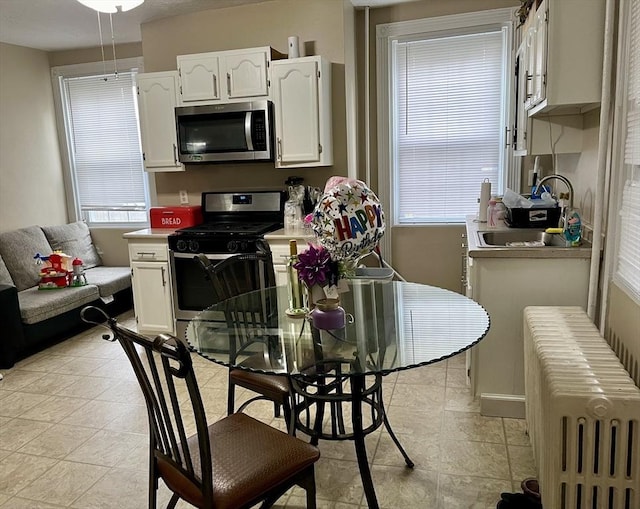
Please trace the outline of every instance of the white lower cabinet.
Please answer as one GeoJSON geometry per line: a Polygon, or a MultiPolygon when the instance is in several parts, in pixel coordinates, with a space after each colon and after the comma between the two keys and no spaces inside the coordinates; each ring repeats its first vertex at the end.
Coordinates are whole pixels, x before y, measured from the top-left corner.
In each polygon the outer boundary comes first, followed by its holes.
{"type": "Polygon", "coordinates": [[[481,414],[505,417],[524,417],[524,380],[523,311],[526,306],[581,306],[586,310],[590,263],[590,258],[531,258],[477,257],[468,259],[468,279],[466,295],[485,307],[490,316],[490,331],[470,352],[470,376],[473,393],[480,398],[481,414]]]}
{"type": "Polygon", "coordinates": [[[175,334],[175,328],[172,299],[170,268],[167,241],[160,242],[156,239],[146,242],[136,238],[135,242],[129,242],[129,253],[132,278],[132,284],[135,314],[138,331],[143,334],[152,335],[163,333],[175,334]]]}

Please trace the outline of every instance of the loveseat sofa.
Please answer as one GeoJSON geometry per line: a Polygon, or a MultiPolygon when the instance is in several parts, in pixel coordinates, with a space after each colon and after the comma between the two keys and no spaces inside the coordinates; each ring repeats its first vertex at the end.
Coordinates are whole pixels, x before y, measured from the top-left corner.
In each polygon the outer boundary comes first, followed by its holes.
{"type": "Polygon", "coordinates": [[[0,368],[9,368],[18,360],[37,351],[51,343],[69,336],[86,327],[80,317],[80,310],[86,305],[91,304],[105,308],[113,314],[132,307],[130,267],[105,267],[91,239],[90,230],[84,222],[76,222],[67,225],[51,226],[33,226],[0,233],[0,368]],[[87,285],[54,289],[39,289],[41,267],[36,264],[35,254],[47,256],[55,251],[60,251],[72,257],[82,259],[87,285]]]}

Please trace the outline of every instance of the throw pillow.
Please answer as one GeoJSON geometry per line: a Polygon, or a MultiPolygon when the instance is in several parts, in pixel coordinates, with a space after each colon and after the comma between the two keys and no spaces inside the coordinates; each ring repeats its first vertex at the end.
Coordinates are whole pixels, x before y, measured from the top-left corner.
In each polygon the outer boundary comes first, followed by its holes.
{"type": "Polygon", "coordinates": [[[64,225],[48,226],[41,227],[48,240],[54,250],[59,250],[72,257],[81,259],[85,268],[90,268],[102,265],[102,261],[92,241],[90,231],[87,225],[82,221],[64,225]]]}
{"type": "Polygon", "coordinates": [[[5,264],[18,291],[36,286],[40,279],[39,274],[40,268],[34,259],[36,254],[49,255],[52,249],[43,232],[39,226],[31,226],[29,227],[0,233],[0,255],[3,259],[5,264]]]}
{"type": "Polygon", "coordinates": [[[12,279],[10,274],[1,256],[0,257],[0,284],[15,286],[12,279]]]}

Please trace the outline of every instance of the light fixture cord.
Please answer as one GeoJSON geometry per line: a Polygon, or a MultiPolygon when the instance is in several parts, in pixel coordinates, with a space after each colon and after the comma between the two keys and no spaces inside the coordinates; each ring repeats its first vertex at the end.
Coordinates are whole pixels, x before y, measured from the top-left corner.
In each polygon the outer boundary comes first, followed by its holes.
{"type": "Polygon", "coordinates": [[[112,14],[110,13],[109,12],[110,27],[111,31],[111,35],[112,47],[114,63],[114,73],[115,79],[118,79],[117,61],[116,57],[115,42],[114,35],[112,18],[112,14]]]}
{"type": "Polygon", "coordinates": [[[101,52],[102,56],[103,70],[103,81],[107,81],[106,65],[104,51],[103,42],[102,31],[101,27],[100,12],[96,10],[97,14],[98,24],[100,43],[101,52]]]}

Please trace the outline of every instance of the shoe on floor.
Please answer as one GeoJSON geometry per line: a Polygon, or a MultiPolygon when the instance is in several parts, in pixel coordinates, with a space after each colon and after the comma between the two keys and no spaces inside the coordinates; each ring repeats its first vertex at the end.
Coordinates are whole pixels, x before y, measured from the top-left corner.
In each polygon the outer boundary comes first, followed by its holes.
{"type": "Polygon", "coordinates": [[[501,500],[497,503],[496,509],[542,509],[542,505],[539,500],[534,499],[522,493],[501,493],[501,500]]]}

